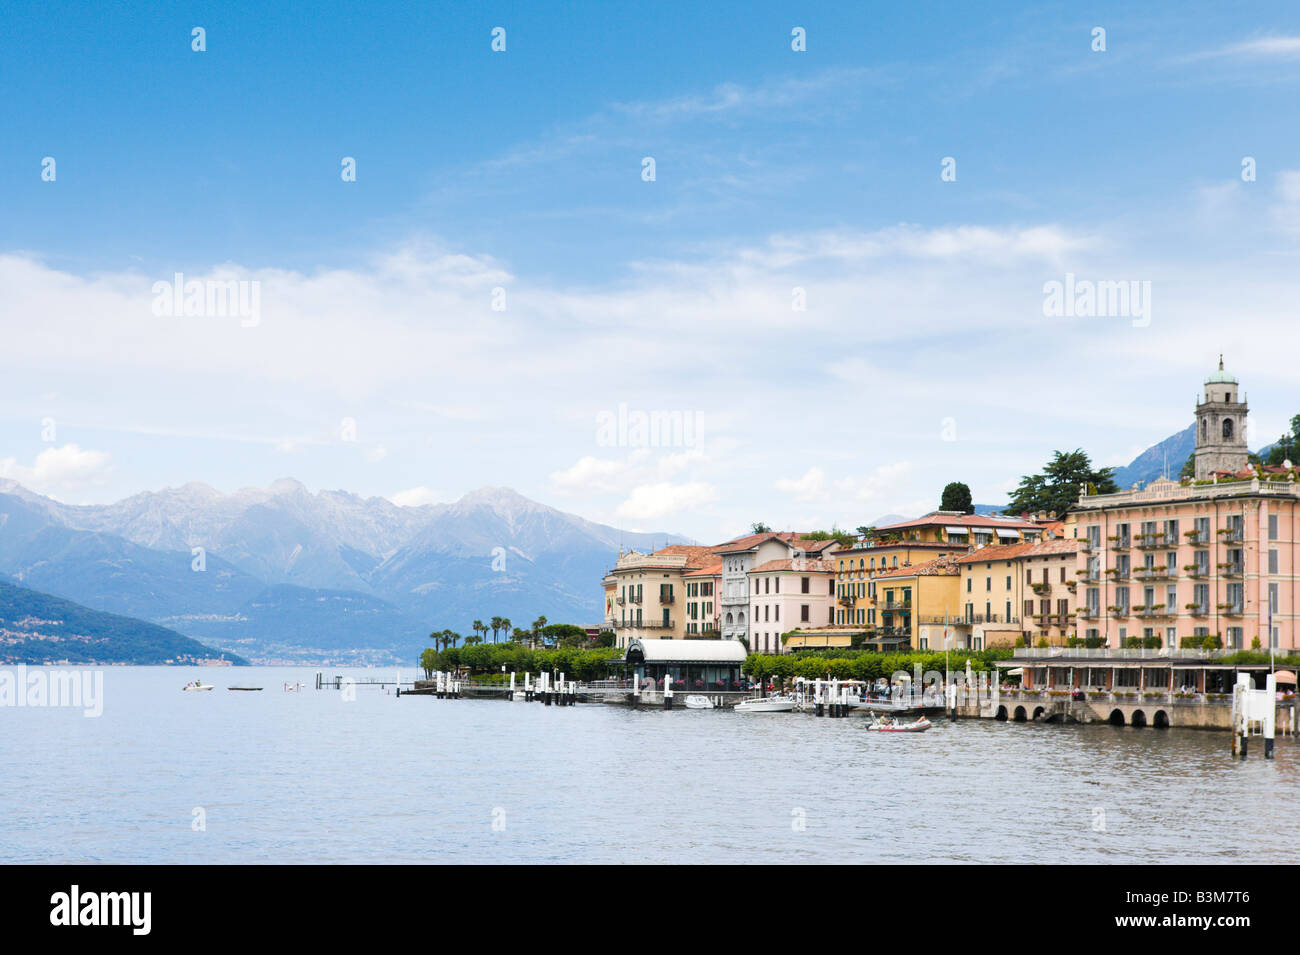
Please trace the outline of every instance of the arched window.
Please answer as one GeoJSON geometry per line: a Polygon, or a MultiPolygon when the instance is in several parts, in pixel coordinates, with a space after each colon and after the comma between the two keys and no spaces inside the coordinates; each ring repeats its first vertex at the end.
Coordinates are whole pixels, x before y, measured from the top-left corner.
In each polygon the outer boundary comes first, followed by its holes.
{"type": "Polygon", "coordinates": [[[1232,440],[1233,436],[1233,422],[1231,418],[1225,418],[1223,422],[1222,429],[1223,438],[1225,441],[1232,440]]]}

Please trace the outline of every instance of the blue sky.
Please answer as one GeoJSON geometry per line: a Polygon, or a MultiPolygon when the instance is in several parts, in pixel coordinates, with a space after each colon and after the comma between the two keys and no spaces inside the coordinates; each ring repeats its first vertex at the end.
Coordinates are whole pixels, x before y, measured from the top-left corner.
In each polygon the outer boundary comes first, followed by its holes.
{"type": "Polygon", "coordinates": [[[0,44],[0,269],[4,282],[0,474],[69,501],[103,501],[196,479],[229,490],[291,474],[309,485],[415,501],[451,499],[481,484],[500,484],[599,521],[715,539],[752,522],[850,525],[930,507],[947,480],[964,479],[990,503],[1057,448],[1080,446],[1114,464],[1188,423],[1199,382],[1222,350],[1245,386],[1262,445],[1300,408],[1292,372],[1300,245],[1300,15],[1291,4],[905,4],[425,4],[20,4],[10,9],[0,44]],[[260,282],[261,312],[255,328],[226,317],[157,317],[150,287],[180,271],[188,278],[233,277],[260,282]],[[1044,317],[1043,285],[1069,273],[1097,281],[1151,282],[1151,320],[1044,317]],[[701,434],[667,449],[598,441],[597,418],[620,407],[698,416],[701,434]],[[357,181],[340,180],[341,158],[356,158],[357,181]],[[791,28],[805,28],[807,51],[791,50],[791,28]],[[491,51],[491,30],[506,28],[506,51],[491,51]],[[940,180],[943,157],[956,159],[956,181],[940,180]],[[206,30],[206,51],[190,49],[194,26],[206,30]],[[56,180],[41,180],[43,158],[56,159],[56,180]],[[1092,50],[1094,27],[1105,28],[1106,51],[1092,50]]]}

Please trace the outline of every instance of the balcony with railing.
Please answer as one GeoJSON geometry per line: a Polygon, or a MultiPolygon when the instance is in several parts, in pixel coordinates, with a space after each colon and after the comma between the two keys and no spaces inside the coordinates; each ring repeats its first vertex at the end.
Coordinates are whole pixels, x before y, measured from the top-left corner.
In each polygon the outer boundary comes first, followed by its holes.
{"type": "Polygon", "coordinates": [[[1167,548],[1176,546],[1176,542],[1163,532],[1154,532],[1137,535],[1136,546],[1141,549],[1152,549],[1167,548]]]}
{"type": "Polygon", "coordinates": [[[1033,619],[1036,625],[1043,628],[1056,627],[1064,627],[1070,625],[1070,618],[1068,614],[1049,613],[1045,614],[1041,613],[1037,613],[1033,615],[1033,619]]]}
{"type": "Polygon", "coordinates": [[[1208,564],[1193,563],[1188,565],[1183,565],[1183,570],[1189,577],[1196,578],[1203,578],[1209,576],[1209,571],[1208,564]]]}
{"type": "Polygon", "coordinates": [[[1050,583],[1044,582],[1031,583],[1031,587],[1034,593],[1038,595],[1045,595],[1050,594],[1052,588],[1050,583]]]}
{"type": "Polygon", "coordinates": [[[1203,617],[1209,615],[1209,608],[1208,603],[1199,603],[1194,602],[1185,604],[1184,608],[1192,617],[1203,617]]]}
{"type": "Polygon", "coordinates": [[[875,633],[878,637],[905,638],[911,636],[911,630],[907,627],[897,627],[888,626],[876,628],[875,633]]]}
{"type": "Polygon", "coordinates": [[[1106,610],[1113,616],[1118,617],[1128,617],[1131,615],[1129,606],[1109,605],[1106,610]]]}
{"type": "Polygon", "coordinates": [[[909,601],[891,601],[887,600],[879,605],[879,609],[885,611],[906,613],[911,611],[913,604],[909,601]]]}
{"type": "Polygon", "coordinates": [[[1130,538],[1119,536],[1113,536],[1107,538],[1108,545],[1111,550],[1118,551],[1125,551],[1131,549],[1132,545],[1130,538]]]}
{"type": "Polygon", "coordinates": [[[1137,568],[1134,572],[1134,577],[1138,580],[1168,580],[1173,575],[1170,568],[1166,566],[1161,565],[1159,566],[1137,568]]]}
{"type": "Polygon", "coordinates": [[[1208,534],[1196,530],[1186,531],[1184,535],[1188,544],[1194,547],[1208,547],[1209,543],[1208,534]]]}
{"type": "Polygon", "coordinates": [[[1219,529],[1218,533],[1221,542],[1226,544],[1241,543],[1244,537],[1244,528],[1230,527],[1219,529]]]}
{"type": "Polygon", "coordinates": [[[1152,605],[1133,607],[1136,616],[1145,619],[1162,619],[1171,616],[1171,612],[1165,604],[1154,604],[1152,605]]]}
{"type": "Polygon", "coordinates": [[[1243,615],[1244,609],[1241,603],[1229,602],[1231,603],[1218,604],[1217,609],[1222,615],[1233,617],[1243,615]]]}
{"type": "Polygon", "coordinates": [[[1244,567],[1242,562],[1238,561],[1231,561],[1217,564],[1217,568],[1221,577],[1238,577],[1242,576],[1244,567]]]}

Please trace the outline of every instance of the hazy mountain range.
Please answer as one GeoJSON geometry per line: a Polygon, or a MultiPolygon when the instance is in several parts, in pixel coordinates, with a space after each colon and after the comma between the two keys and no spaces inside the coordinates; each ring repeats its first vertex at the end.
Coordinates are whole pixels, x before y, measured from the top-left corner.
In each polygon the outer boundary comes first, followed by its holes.
{"type": "Polygon", "coordinates": [[[432,630],[449,628],[468,634],[471,621],[500,615],[525,628],[541,613],[552,622],[595,623],[601,619],[599,581],[623,548],[647,549],[687,540],[677,535],[628,533],[534,502],[506,488],[482,488],[453,503],[408,507],[338,491],[311,493],[297,481],[281,480],[268,487],[225,494],[201,483],[135,495],[110,505],[67,506],[7,481],[0,482],[0,572],[30,587],[106,611],[148,620],[260,662],[410,663],[432,630]]]}

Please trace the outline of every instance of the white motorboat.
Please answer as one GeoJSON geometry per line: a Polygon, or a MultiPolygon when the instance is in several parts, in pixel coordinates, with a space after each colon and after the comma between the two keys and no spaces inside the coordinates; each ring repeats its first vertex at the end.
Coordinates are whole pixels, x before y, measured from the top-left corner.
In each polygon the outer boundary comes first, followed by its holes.
{"type": "Polygon", "coordinates": [[[714,702],[707,697],[700,695],[690,695],[685,698],[684,703],[685,708],[694,709],[714,709],[714,702]]]}
{"type": "Polygon", "coordinates": [[[186,684],[183,688],[183,690],[188,692],[203,691],[210,691],[214,689],[214,685],[202,684],[200,680],[195,682],[186,684]]]}
{"type": "Polygon", "coordinates": [[[769,697],[756,697],[745,700],[735,706],[735,711],[740,712],[790,712],[794,710],[797,702],[793,697],[771,696],[769,697]]]}

